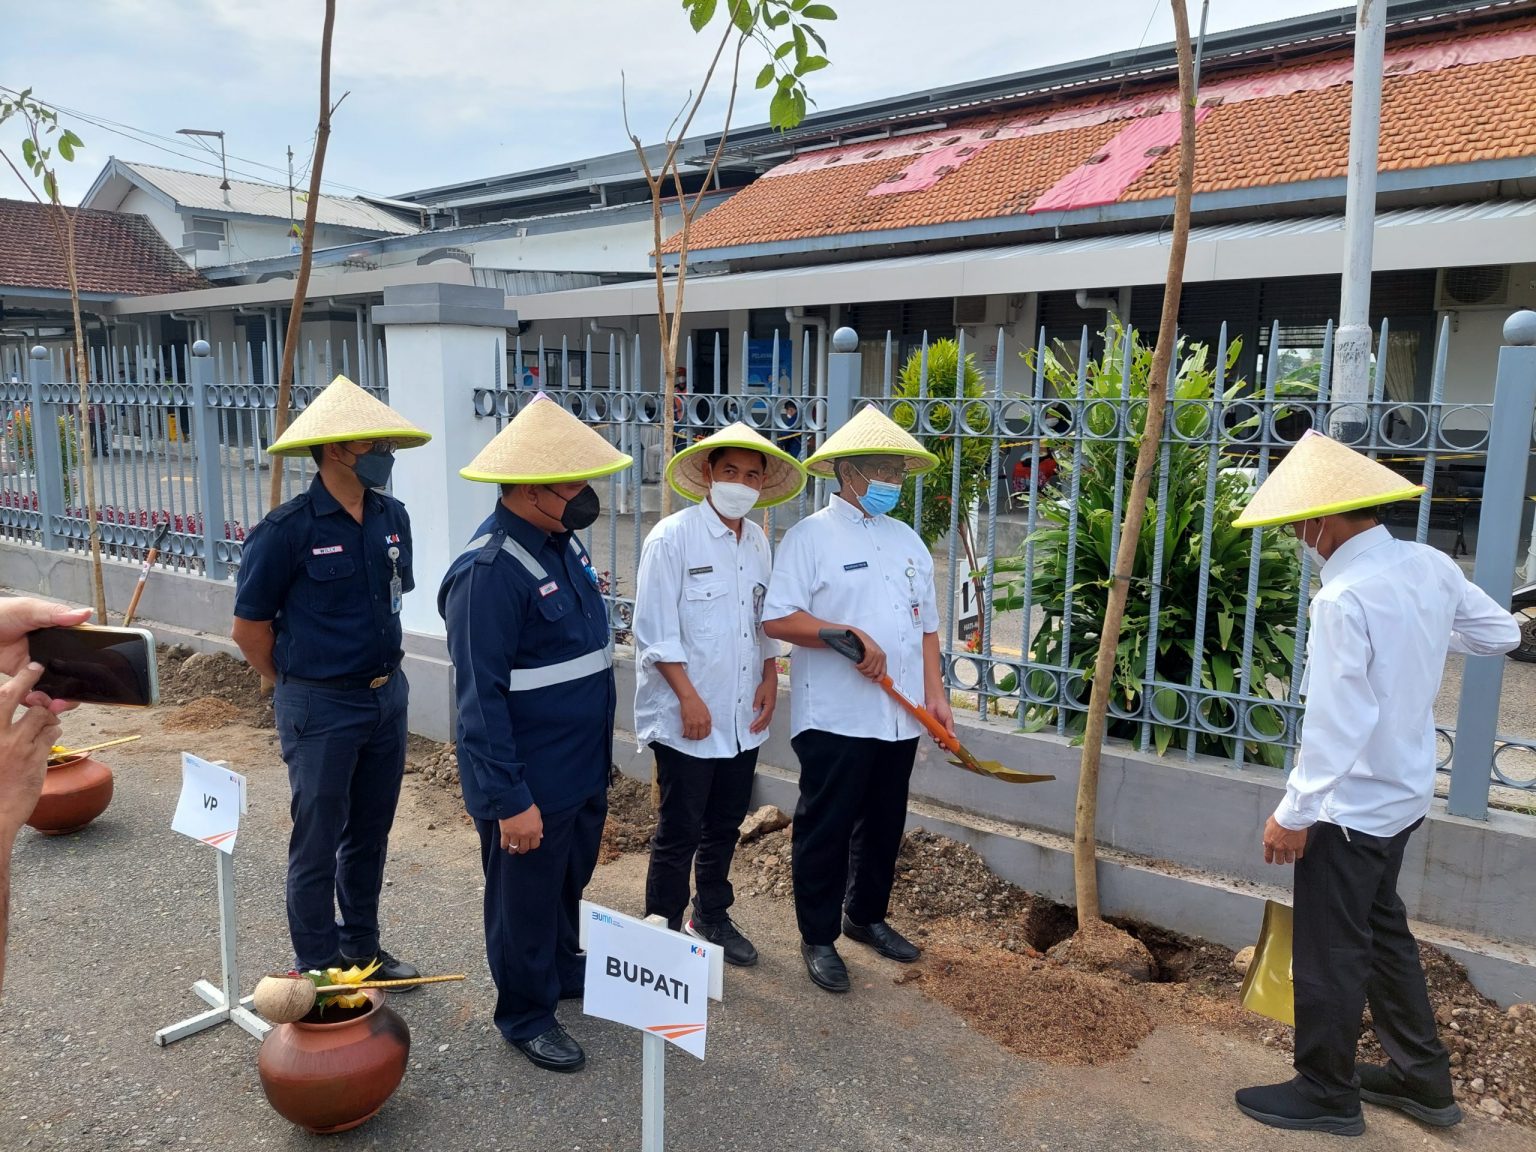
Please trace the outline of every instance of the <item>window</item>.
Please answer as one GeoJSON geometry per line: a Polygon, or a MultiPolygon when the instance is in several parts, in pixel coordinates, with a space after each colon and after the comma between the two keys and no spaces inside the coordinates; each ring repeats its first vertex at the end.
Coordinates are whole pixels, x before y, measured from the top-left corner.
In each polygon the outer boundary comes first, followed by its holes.
{"type": "Polygon", "coordinates": [[[226,220],[215,218],[193,216],[190,220],[190,231],[197,235],[205,236],[218,243],[227,242],[227,231],[226,220]]]}

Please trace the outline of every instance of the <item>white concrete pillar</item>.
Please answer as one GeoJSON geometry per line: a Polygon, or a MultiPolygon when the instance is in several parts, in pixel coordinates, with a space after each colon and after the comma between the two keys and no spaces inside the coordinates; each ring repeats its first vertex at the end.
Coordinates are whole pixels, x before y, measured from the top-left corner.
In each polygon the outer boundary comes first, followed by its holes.
{"type": "Polygon", "coordinates": [[[506,330],[517,325],[516,313],[506,308],[506,297],[498,289],[441,283],[387,287],[383,304],[372,308],[372,322],[385,327],[390,406],[434,437],[427,445],[398,453],[393,476],[393,491],[406,505],[412,521],[416,591],[406,597],[401,619],[405,631],[441,638],[445,633],[436,605],[437,590],[450,562],[466,546],[478,524],[490,513],[497,497],[495,486],[463,480],[458,473],[495,435],[495,421],[475,418],[472,403],[473,389],[491,386],[504,366],[506,330]]]}

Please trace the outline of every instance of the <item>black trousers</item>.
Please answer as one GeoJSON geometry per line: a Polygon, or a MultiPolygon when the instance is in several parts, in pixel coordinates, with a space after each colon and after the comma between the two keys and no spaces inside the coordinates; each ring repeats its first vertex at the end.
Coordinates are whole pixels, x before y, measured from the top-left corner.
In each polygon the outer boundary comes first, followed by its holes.
{"type": "Polygon", "coordinates": [[[344,691],[280,683],[274,691],[274,715],[291,788],[291,831],[286,886],[287,917],[297,964],[301,970],[334,964],[340,952],[352,958],[370,958],[379,950],[379,908],[388,841],[403,777],[406,750],[408,685],[398,671],[383,688],[344,691]]]}
{"type": "Polygon", "coordinates": [[[1376,1036],[1410,1091],[1448,1099],[1452,1094],[1448,1054],[1438,1037],[1416,943],[1409,929],[1405,907],[1396,889],[1405,846],[1419,822],[1388,839],[1321,822],[1313,826],[1294,878],[1293,975],[1295,996],[1297,1089],[1322,1107],[1353,1112],[1359,1104],[1356,1052],[1364,1006],[1369,1003],[1376,1036]]]}
{"type": "Polygon", "coordinates": [[[791,740],[800,764],[800,790],[792,831],[792,874],[798,925],[805,944],[832,945],[840,934],[842,912],[859,925],[885,920],[905,821],[908,787],[919,740],[887,741],[846,736],[814,729],[801,732],[791,740]]]}
{"type": "Polygon", "coordinates": [[[539,847],[522,855],[502,850],[498,820],[476,818],[486,879],[484,911],[488,963],[498,993],[494,1017],[497,1027],[508,1041],[531,1040],[555,1025],[557,1001],[563,996],[577,994],[584,988],[585,958],[579,947],[578,903],[595,867],[607,811],[607,793],[599,792],[576,805],[557,812],[542,812],[543,838],[539,847]]]}
{"type": "Polygon", "coordinates": [[[758,752],[755,747],[730,758],[697,758],[658,742],[650,743],[656,757],[660,799],[656,829],[653,836],[646,883],[646,915],[659,914],[674,923],[682,917],[689,900],[691,870],[694,878],[694,916],[702,923],[718,923],[726,918],[735,896],[728,876],[741,824],[749,805],[758,752]]]}

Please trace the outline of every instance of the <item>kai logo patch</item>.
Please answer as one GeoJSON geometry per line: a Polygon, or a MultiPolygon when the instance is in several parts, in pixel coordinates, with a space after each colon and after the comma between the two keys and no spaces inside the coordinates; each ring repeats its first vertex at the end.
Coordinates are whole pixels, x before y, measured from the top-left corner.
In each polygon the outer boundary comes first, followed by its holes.
{"type": "Polygon", "coordinates": [[[383,541],[387,544],[396,544],[400,543],[400,535],[397,533],[392,533],[385,536],[383,541]]]}

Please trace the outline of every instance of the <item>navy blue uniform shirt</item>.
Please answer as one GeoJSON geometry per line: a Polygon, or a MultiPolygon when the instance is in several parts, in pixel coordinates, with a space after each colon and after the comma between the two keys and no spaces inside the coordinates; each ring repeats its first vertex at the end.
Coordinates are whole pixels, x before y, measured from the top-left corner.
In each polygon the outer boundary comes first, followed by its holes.
{"type": "Polygon", "coordinates": [[[372,490],[365,493],[363,522],[356,521],[327,490],[318,474],[308,490],[268,514],[249,534],[241,552],[234,615],[249,621],[272,621],[276,638],[273,659],[279,673],[314,680],[376,676],[394,670],[402,658],[402,632],[397,605],[392,605],[391,582],[398,572],[402,594],[413,589],[410,524],[404,505],[392,497],[372,490]]]}
{"type": "Polygon", "coordinates": [[[455,670],[459,720],[457,754],[466,810],[475,818],[500,820],[516,815],[535,803],[545,812],[561,812],[607,789],[616,701],[607,610],[585,550],[570,533],[549,534],[519,518],[500,503],[475,535],[491,539],[457,557],[445,576],[437,604],[446,624],[449,653],[455,670]],[[501,546],[509,539],[544,571],[542,580],[501,546]]]}

